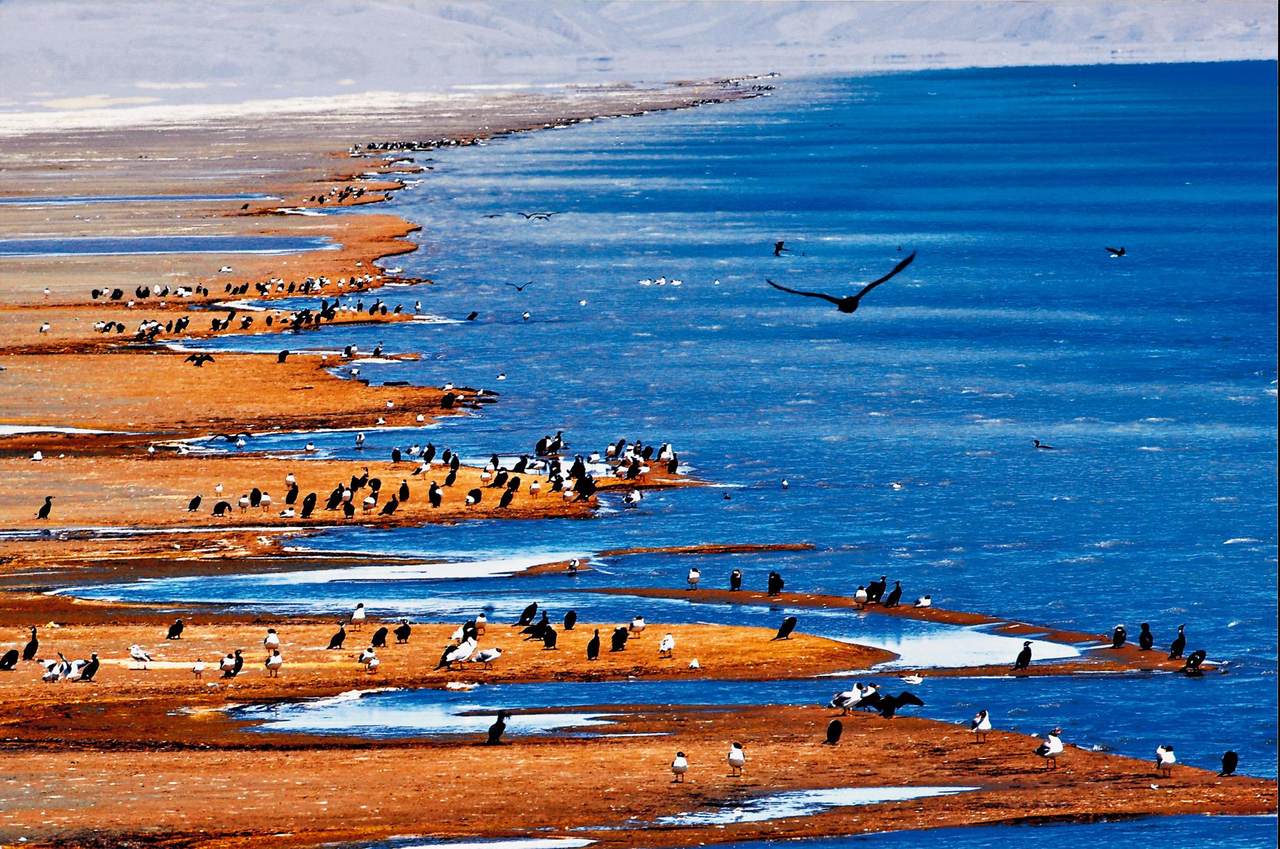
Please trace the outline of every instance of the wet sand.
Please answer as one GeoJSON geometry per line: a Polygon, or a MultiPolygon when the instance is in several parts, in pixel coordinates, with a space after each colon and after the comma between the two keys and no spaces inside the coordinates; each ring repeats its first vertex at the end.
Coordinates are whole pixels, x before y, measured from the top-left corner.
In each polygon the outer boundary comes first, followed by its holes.
{"type": "MultiPolygon", "coordinates": [[[[163,640],[170,610],[34,594],[86,581],[367,564],[361,557],[289,556],[282,548],[303,523],[281,517],[286,473],[320,496],[367,465],[388,493],[408,479],[413,495],[390,519],[359,511],[353,521],[374,524],[448,522],[495,514],[493,489],[473,511],[458,503],[480,474],[465,468],[440,510],[429,509],[412,464],[177,452],[176,441],[210,434],[423,424],[448,413],[436,388],[374,386],[333,376],[316,356],[221,354],[199,370],[171,351],[128,342],[139,321],[193,319],[185,336],[208,336],[210,313],[226,316],[233,286],[267,280],[358,279],[366,300],[398,301],[374,262],[411,249],[412,222],[377,214],[281,215],[278,207],[331,211],[341,188],[364,190],[336,206],[372,203],[405,180],[430,180],[387,155],[354,158],[342,152],[352,143],[401,138],[477,143],[500,133],[744,96],[732,86],[690,85],[656,89],[608,88],[557,95],[525,94],[476,103],[447,100],[424,112],[266,117],[189,126],[34,134],[0,148],[0,196],[261,192],[279,200],[40,207],[5,215],[0,238],[186,234],[326,237],[341,247],[279,256],[221,254],[0,259],[0,393],[0,425],[74,427],[121,432],[101,434],[22,434],[0,437],[0,528],[27,533],[52,528],[54,535],[0,541],[0,646],[21,646],[29,623],[41,626],[42,655],[100,653],[104,662],[97,683],[40,684],[34,663],[0,675],[0,839],[66,846],[311,846],[323,841],[406,834],[492,836],[572,829],[605,845],[630,845],[638,827],[653,846],[990,822],[1190,812],[1274,812],[1275,783],[1179,768],[1173,779],[1154,779],[1149,763],[1070,750],[1060,771],[1041,773],[1031,738],[999,733],[979,748],[955,725],[909,718],[850,717],[840,748],[819,745],[830,711],[766,706],[731,711],[665,706],[628,715],[618,730],[661,737],[515,738],[502,750],[441,739],[378,741],[251,732],[218,709],[229,703],[331,695],[359,687],[440,685],[448,681],[620,680],[630,677],[785,678],[867,666],[891,658],[887,652],[806,636],[775,642],[759,629],[674,624],[678,647],[673,661],[657,658],[658,624],[621,653],[588,664],[582,651],[589,625],[562,635],[556,652],[514,639],[509,626],[492,624],[487,635],[509,652],[493,670],[433,671],[451,625],[417,625],[409,646],[388,646],[376,677],[353,661],[373,623],[334,653],[325,650],[335,617],[261,617],[193,607],[176,608],[193,623],[179,642],[163,640]],[[776,789],[919,784],[981,786],[981,794],[849,809],[812,817],[718,828],[653,828],[653,819],[776,789]],[[209,295],[139,299],[132,307],[89,297],[90,289],[207,285],[209,295]],[[273,509],[209,517],[216,482],[232,502],[254,485],[273,494],[273,509]],[[261,637],[269,625],[281,631],[287,665],[278,680],[263,673],[261,637]],[[212,677],[217,656],[243,647],[247,672],[227,684],[212,677]],[[722,754],[733,738],[748,744],[748,770],[742,779],[726,777],[722,754]],[[695,767],[687,784],[672,786],[665,767],[676,748],[687,750],[695,767]],[[157,669],[132,671],[124,658],[133,642],[154,651],[157,669]],[[77,527],[158,530],[143,536],[88,538],[77,527]],[[56,497],[48,524],[33,516],[45,493],[56,497]],[[211,665],[203,682],[189,673],[193,654],[211,665]],[[97,334],[98,321],[122,322],[126,334],[97,334]],[[520,822],[492,817],[495,810],[520,810],[520,822]],[[199,493],[202,510],[187,514],[186,502],[199,493]],[[591,791],[548,793],[548,784],[591,791]]],[[[589,515],[590,506],[521,492],[504,516],[589,515]]],[[[1032,628],[950,611],[936,621],[1032,628]]],[[[338,321],[409,321],[401,315],[339,314],[338,321]]],[[[280,334],[280,349],[306,347],[308,335],[280,334]]],[[[332,281],[315,299],[351,290],[332,281]]],[[[654,474],[646,486],[687,484],[654,474]]],[[[257,313],[249,332],[265,332],[265,314],[257,313]]]]}

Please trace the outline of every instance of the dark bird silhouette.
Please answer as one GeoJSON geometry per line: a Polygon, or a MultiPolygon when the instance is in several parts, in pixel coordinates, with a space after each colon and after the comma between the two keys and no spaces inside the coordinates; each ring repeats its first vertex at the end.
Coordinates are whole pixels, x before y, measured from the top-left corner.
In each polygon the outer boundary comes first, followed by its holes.
{"type": "Polygon", "coordinates": [[[600,639],[599,630],[595,629],[593,637],[588,642],[586,650],[586,656],[589,661],[593,661],[598,658],[600,650],[600,639]]]}
{"type": "Polygon", "coordinates": [[[1238,753],[1233,750],[1229,750],[1223,754],[1221,761],[1222,769],[1218,776],[1224,777],[1233,775],[1238,765],[1239,758],[1238,753]]]}
{"type": "Polygon", "coordinates": [[[535,281],[529,281],[522,285],[519,285],[511,283],[507,283],[505,284],[513,288],[518,292],[522,292],[535,281]]]}
{"type": "Polygon", "coordinates": [[[843,732],[843,722],[838,719],[834,719],[827,725],[826,736],[824,744],[833,746],[838,744],[843,732]]]}
{"type": "Polygon", "coordinates": [[[775,636],[771,641],[785,640],[790,638],[798,623],[798,618],[795,616],[788,616],[782,622],[775,636]]]}
{"type": "Polygon", "coordinates": [[[291,351],[285,350],[281,350],[277,355],[277,362],[282,364],[286,362],[291,351]]]}
{"type": "Polygon", "coordinates": [[[214,357],[207,353],[195,353],[186,357],[183,361],[192,363],[195,367],[199,368],[208,362],[214,362],[214,357]]]}
{"type": "Polygon", "coordinates": [[[883,602],[883,607],[895,607],[899,605],[902,593],[902,589],[899,581],[895,581],[895,587],[889,593],[883,602]]]}
{"type": "Polygon", "coordinates": [[[185,626],[181,619],[177,619],[169,626],[166,638],[168,640],[179,640],[185,628],[185,626]]]}
{"type": "Polygon", "coordinates": [[[1144,651],[1148,651],[1152,649],[1154,644],[1154,637],[1150,630],[1149,623],[1142,623],[1140,633],[1138,638],[1140,650],[1144,651]]]}
{"type": "Polygon", "coordinates": [[[78,682],[85,683],[92,682],[96,674],[100,667],[100,662],[97,653],[91,653],[90,660],[83,665],[78,682]]]}
{"type": "Polygon", "coordinates": [[[1024,641],[1023,646],[1017,657],[1013,666],[1013,670],[1024,670],[1028,669],[1032,658],[1031,641],[1024,641]]]}
{"type": "Polygon", "coordinates": [[[548,612],[543,609],[541,617],[538,621],[531,624],[522,629],[521,633],[526,636],[526,640],[541,640],[549,626],[550,628],[548,612]]]}
{"type": "Polygon", "coordinates": [[[555,650],[558,639],[558,634],[549,623],[543,630],[542,638],[544,645],[544,650],[555,650]]]}
{"type": "Polygon", "coordinates": [[[1125,246],[1119,247],[1105,247],[1106,250],[1112,258],[1119,258],[1125,256],[1127,252],[1125,246]]]}
{"type": "Polygon", "coordinates": [[[477,319],[479,314],[477,311],[471,311],[466,317],[465,321],[473,321],[477,319]]]}
{"type": "Polygon", "coordinates": [[[627,627],[623,626],[616,627],[611,637],[611,652],[619,652],[624,651],[629,637],[629,632],[627,627]]]}
{"type": "Polygon", "coordinates": [[[769,573],[767,584],[767,595],[772,596],[778,596],[783,590],[785,583],[781,576],[778,572],[773,571],[769,573]]]}
{"type": "Polygon", "coordinates": [[[401,623],[395,628],[394,632],[397,644],[408,644],[412,629],[407,620],[401,620],[401,623]]]}
{"type": "Polygon", "coordinates": [[[314,491],[303,498],[301,518],[310,518],[317,502],[317,495],[314,491]]]}
{"type": "Polygon", "coordinates": [[[39,520],[48,520],[51,511],[53,496],[45,496],[44,502],[37,512],[36,517],[39,520]]]}
{"type": "Polygon", "coordinates": [[[339,622],[339,629],[331,638],[326,650],[337,650],[341,649],[346,637],[345,625],[339,622]]]}
{"type": "Polygon", "coordinates": [[[1185,625],[1179,625],[1177,635],[1171,644],[1168,659],[1177,659],[1181,658],[1186,646],[1185,625]]]}
{"type": "Polygon", "coordinates": [[[16,666],[19,660],[20,655],[17,649],[10,649],[0,656],[0,671],[12,671],[16,666]]]}
{"type": "Polygon", "coordinates": [[[913,252],[899,263],[887,274],[867,284],[856,294],[840,297],[833,296],[823,293],[792,289],[767,280],[768,284],[776,289],[793,294],[822,299],[836,305],[840,312],[848,314],[854,313],[859,307],[861,298],[878,286],[891,279],[913,262],[917,253],[913,252]]]}
{"type": "Polygon", "coordinates": [[[1033,445],[1035,449],[1042,450],[1056,450],[1055,446],[1050,445],[1042,442],[1038,439],[1033,439],[1033,445]]]}
{"type": "Polygon", "coordinates": [[[500,745],[502,737],[506,729],[506,720],[510,715],[505,711],[500,711],[497,716],[496,721],[489,727],[486,745],[500,745]]]}
{"type": "Polygon", "coordinates": [[[742,586],[743,577],[742,573],[738,568],[731,571],[729,578],[730,590],[733,591],[740,591],[742,586]]]}
{"type": "Polygon", "coordinates": [[[924,702],[912,693],[905,691],[897,695],[881,696],[876,702],[875,706],[879,711],[882,717],[891,719],[895,716],[897,711],[907,705],[924,706],[924,702]]]}
{"type": "Polygon", "coordinates": [[[531,623],[538,610],[538,602],[532,602],[523,611],[516,623],[514,623],[514,627],[526,627],[531,623]]]}
{"type": "Polygon", "coordinates": [[[529,213],[521,212],[519,213],[527,220],[533,220],[548,221],[553,215],[561,213],[554,211],[548,212],[533,212],[529,213]]]}
{"type": "Polygon", "coordinates": [[[1184,665],[1180,671],[1190,676],[1198,676],[1203,674],[1201,666],[1208,655],[1205,650],[1201,649],[1192,652],[1186,659],[1184,665]]]}
{"type": "Polygon", "coordinates": [[[224,500],[216,502],[212,511],[212,515],[216,517],[221,517],[230,514],[231,510],[231,504],[227,501],[224,500]]]}
{"type": "Polygon", "coordinates": [[[1117,649],[1122,648],[1127,639],[1127,632],[1123,624],[1115,626],[1112,636],[1112,648],[1117,649]]]}
{"type": "Polygon", "coordinates": [[[387,627],[383,626],[377,629],[372,636],[370,642],[370,647],[375,648],[382,648],[386,646],[386,642],[389,631],[387,627]]]}
{"type": "Polygon", "coordinates": [[[196,512],[200,507],[202,500],[202,496],[197,495],[189,501],[187,509],[188,512],[196,512]]]}
{"type": "Polygon", "coordinates": [[[775,257],[780,256],[783,252],[789,253],[791,249],[785,248],[785,241],[776,241],[774,244],[773,254],[775,257]]]}
{"type": "Polygon", "coordinates": [[[22,656],[22,661],[31,661],[35,659],[39,648],[39,641],[37,635],[37,628],[33,626],[30,629],[30,638],[23,651],[22,656]]]}
{"type": "Polygon", "coordinates": [[[563,621],[564,630],[569,631],[573,630],[577,620],[577,614],[575,610],[571,610],[565,613],[563,621]]]}

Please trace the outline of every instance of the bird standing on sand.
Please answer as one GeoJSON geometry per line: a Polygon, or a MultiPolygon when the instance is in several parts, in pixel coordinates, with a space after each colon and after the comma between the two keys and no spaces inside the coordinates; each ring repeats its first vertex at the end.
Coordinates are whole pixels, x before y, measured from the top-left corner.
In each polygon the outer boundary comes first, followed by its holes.
{"type": "Polygon", "coordinates": [[[975,742],[980,743],[984,743],[992,728],[989,712],[983,708],[971,719],[970,729],[975,736],[975,742]]]}
{"type": "Polygon", "coordinates": [[[671,633],[666,633],[659,643],[658,652],[660,658],[671,658],[676,644],[675,638],[671,633]]]}
{"type": "Polygon", "coordinates": [[[1062,732],[1060,728],[1054,728],[1046,737],[1045,742],[1035,749],[1034,753],[1045,760],[1046,768],[1057,769],[1058,765],[1057,759],[1065,750],[1060,736],[1062,732]]]}
{"type": "Polygon", "coordinates": [[[1173,768],[1176,762],[1176,758],[1173,747],[1168,745],[1160,745],[1155,750],[1156,756],[1155,767],[1158,774],[1164,777],[1171,777],[1173,768]]]}
{"type": "Polygon", "coordinates": [[[926,609],[932,606],[931,595],[924,595],[916,600],[913,608],[920,609],[926,609]]]}
{"type": "Polygon", "coordinates": [[[506,720],[511,715],[505,711],[501,711],[497,714],[496,721],[489,726],[486,745],[500,745],[502,737],[506,729],[506,720]]]}
{"type": "Polygon", "coordinates": [[[185,626],[181,619],[177,619],[169,626],[166,638],[168,640],[179,640],[184,630],[185,626]]]}
{"type": "Polygon", "coordinates": [[[784,619],[779,628],[776,635],[770,641],[789,640],[798,623],[798,618],[795,616],[789,616],[784,619]]]}
{"type": "Polygon", "coordinates": [[[745,752],[742,745],[738,742],[733,742],[730,750],[727,756],[727,760],[731,771],[731,776],[741,776],[746,760],[745,752]]]}
{"type": "Polygon", "coordinates": [[[595,661],[599,656],[601,640],[600,639],[599,629],[595,629],[593,637],[589,641],[586,648],[586,656],[588,661],[595,661]]]}
{"type": "Polygon", "coordinates": [[[348,624],[350,625],[352,630],[360,630],[366,618],[366,611],[363,603],[358,603],[349,618],[348,624]]]}
{"type": "Polygon", "coordinates": [[[407,619],[402,619],[399,625],[395,628],[394,632],[397,644],[408,644],[412,629],[407,619]]]}
{"type": "Polygon", "coordinates": [[[139,664],[141,669],[146,670],[148,663],[152,661],[152,657],[138,645],[135,644],[130,647],[130,656],[132,660],[139,664]]]}
{"type": "Polygon", "coordinates": [[[48,519],[51,511],[54,496],[48,495],[44,497],[44,502],[37,512],[36,517],[39,520],[44,521],[48,519]]]}
{"type": "Polygon", "coordinates": [[[385,648],[387,639],[389,631],[387,627],[382,626],[375,631],[370,640],[370,648],[385,648]]]}
{"type": "Polygon", "coordinates": [[[780,595],[785,585],[785,583],[780,574],[776,571],[770,571],[767,582],[767,595],[772,597],[780,595]]]}
{"type": "Polygon", "coordinates": [[[858,309],[862,298],[873,289],[891,279],[902,271],[914,261],[917,253],[913,252],[899,263],[887,274],[867,284],[856,294],[838,297],[818,292],[814,292],[792,289],[767,280],[770,286],[781,291],[802,296],[822,299],[836,305],[839,311],[846,314],[852,314],[858,309]]]}
{"type": "Polygon", "coordinates": [[[503,650],[499,647],[496,647],[488,649],[482,650],[470,658],[470,662],[482,663],[482,668],[487,669],[492,668],[492,664],[501,657],[503,650]]]}
{"type": "Polygon", "coordinates": [[[1171,644],[1168,659],[1178,659],[1182,657],[1186,647],[1185,624],[1178,625],[1177,635],[1171,644]]]}
{"type": "Polygon", "coordinates": [[[268,677],[278,677],[281,668],[283,664],[283,659],[279,649],[274,649],[270,655],[264,660],[264,665],[267,670],[268,677]]]}
{"type": "Polygon", "coordinates": [[[1123,647],[1127,639],[1127,632],[1124,624],[1119,624],[1113,629],[1111,649],[1118,649],[1123,647]]]}
{"type": "Polygon", "coordinates": [[[1028,670],[1032,657],[1031,641],[1024,641],[1023,646],[1016,658],[1013,667],[1014,670],[1028,670]]]}
{"type": "Polygon", "coordinates": [[[615,628],[611,637],[611,652],[620,652],[625,651],[626,646],[629,636],[628,628],[621,626],[615,628]]]}
{"type": "Polygon", "coordinates": [[[346,631],[343,623],[338,623],[339,629],[331,638],[326,650],[341,650],[346,637],[346,631]]]}
{"type": "Polygon", "coordinates": [[[639,635],[645,630],[647,626],[644,617],[637,615],[632,620],[627,630],[632,634],[639,635]]]}
{"type": "Polygon", "coordinates": [[[1222,768],[1218,777],[1227,777],[1233,775],[1238,765],[1239,758],[1238,753],[1233,750],[1229,750],[1223,754],[1221,762],[1222,768]]]}
{"type": "Polygon", "coordinates": [[[865,608],[870,599],[868,591],[866,587],[859,584],[854,595],[854,601],[858,606],[859,610],[865,608]]]}
{"type": "Polygon", "coordinates": [[[202,659],[198,658],[191,670],[196,679],[201,679],[206,668],[206,665],[202,659]]]}
{"type": "Polygon", "coordinates": [[[671,771],[674,777],[672,783],[682,783],[689,768],[688,760],[684,752],[678,751],[670,766],[671,771]]]}
{"type": "Polygon", "coordinates": [[[901,581],[895,581],[895,585],[883,602],[883,606],[887,608],[898,607],[902,594],[901,581]]]}
{"type": "Polygon", "coordinates": [[[1142,623],[1138,640],[1140,651],[1150,651],[1154,645],[1154,637],[1150,630],[1149,623],[1142,623]]]}
{"type": "Polygon", "coordinates": [[[838,744],[843,732],[843,722],[838,719],[832,719],[827,726],[824,744],[833,746],[838,744]]]}
{"type": "Polygon", "coordinates": [[[38,652],[39,642],[37,635],[37,628],[33,625],[30,629],[30,638],[22,651],[22,661],[34,661],[38,652]]]}

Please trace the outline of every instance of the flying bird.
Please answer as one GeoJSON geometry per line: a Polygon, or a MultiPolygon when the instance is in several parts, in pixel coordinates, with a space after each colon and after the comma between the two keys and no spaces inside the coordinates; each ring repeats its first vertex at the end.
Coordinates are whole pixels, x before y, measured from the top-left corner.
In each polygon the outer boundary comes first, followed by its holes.
{"type": "Polygon", "coordinates": [[[511,283],[507,283],[505,284],[513,288],[518,292],[523,292],[528,286],[533,284],[534,281],[529,281],[522,285],[519,285],[511,283]]]}
{"type": "Polygon", "coordinates": [[[867,284],[856,294],[838,297],[822,293],[792,289],[767,280],[768,284],[776,289],[793,294],[825,300],[836,305],[840,312],[848,314],[854,313],[859,307],[861,298],[876,287],[891,279],[913,262],[917,253],[913,252],[899,263],[887,274],[867,284]]]}
{"type": "Polygon", "coordinates": [[[196,354],[192,354],[185,358],[182,362],[189,362],[198,368],[202,367],[206,362],[214,362],[214,357],[207,353],[198,353],[196,354]]]}

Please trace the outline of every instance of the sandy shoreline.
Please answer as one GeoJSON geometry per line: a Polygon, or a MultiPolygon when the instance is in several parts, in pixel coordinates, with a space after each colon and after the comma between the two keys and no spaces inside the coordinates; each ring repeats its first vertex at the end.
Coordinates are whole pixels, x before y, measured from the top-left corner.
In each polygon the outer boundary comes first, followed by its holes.
{"type": "MultiPolygon", "coordinates": [[[[213,331],[209,317],[229,315],[228,301],[280,299],[305,278],[330,279],[315,301],[358,289],[365,301],[387,300],[388,314],[340,313],[329,323],[412,320],[374,262],[416,248],[405,236],[417,226],[390,214],[276,215],[274,207],[313,209],[376,202],[405,175],[394,155],[353,158],[341,152],[354,143],[402,138],[467,142],[600,116],[683,107],[748,96],[733,86],[702,84],[574,97],[503,98],[470,110],[451,101],[372,116],[227,117],[158,134],[134,127],[32,134],[0,151],[0,196],[182,193],[196,190],[273,195],[277,200],[103,206],[88,223],[67,210],[24,211],[0,225],[0,235],[149,235],[173,232],[329,237],[341,248],[280,256],[206,255],[0,260],[0,390],[22,402],[0,410],[0,425],[64,427],[111,433],[21,433],[0,437],[0,528],[25,537],[0,540],[0,648],[21,647],[31,624],[39,627],[42,657],[102,655],[97,682],[42,684],[34,662],[0,674],[1,838],[64,846],[296,846],[407,833],[490,837],[570,829],[605,846],[626,846],[640,827],[656,846],[1001,822],[1178,813],[1274,813],[1276,783],[1180,767],[1172,779],[1156,779],[1148,762],[1072,749],[1062,770],[1044,773],[1029,736],[998,732],[981,748],[960,725],[913,718],[849,717],[840,747],[820,745],[831,710],[764,705],[733,710],[661,706],[626,711],[616,730],[634,737],[515,737],[501,750],[447,738],[373,739],[252,732],[221,710],[229,704],[331,696],[355,689],[473,683],[699,678],[769,680],[864,668],[893,658],[889,652],[803,634],[779,642],[759,628],[654,623],[624,651],[587,661],[584,645],[597,624],[562,633],[555,652],[516,638],[508,623],[491,624],[482,644],[507,651],[494,669],[434,670],[455,623],[416,622],[411,643],[379,650],[382,666],[371,676],[354,659],[379,623],[369,622],[338,651],[324,649],[340,615],[285,617],[200,608],[89,602],[40,592],[90,582],[365,564],[369,558],[283,551],[306,522],[282,515],[286,474],[322,501],[333,486],[367,470],[391,492],[406,480],[412,493],[389,518],[361,510],[349,521],[319,509],[310,524],[410,525],[477,518],[588,517],[593,504],[522,491],[503,509],[490,488],[476,508],[463,504],[464,493],[482,484],[480,470],[463,466],[439,509],[426,505],[425,480],[410,462],[290,458],[259,454],[179,454],[176,442],[211,434],[386,426],[417,427],[462,411],[475,392],[448,406],[441,387],[374,386],[330,373],[338,363],[311,355],[222,354],[198,369],[161,345],[131,343],[138,322],[192,320],[187,331],[159,333],[154,342],[235,332],[281,332],[279,321],[213,331]],[[780,790],[917,784],[974,786],[967,794],[725,826],[656,827],[656,819],[780,790]],[[208,295],[92,299],[89,290],[162,285],[207,288],[208,295]],[[231,504],[255,487],[272,493],[274,507],[209,516],[219,483],[231,504]],[[279,679],[265,676],[261,641],[267,626],[279,629],[286,664],[279,679]],[[745,739],[751,758],[745,778],[726,777],[722,751],[731,739],[745,739]],[[675,748],[687,750],[696,768],[688,784],[672,787],[666,767],[675,748]],[[224,683],[213,670],[219,656],[243,648],[247,672],[224,683]],[[157,532],[109,539],[60,530],[113,527],[157,532]],[[155,669],[131,671],[127,648],[135,642],[153,653],[155,669]],[[191,623],[180,641],[163,639],[173,607],[191,623]],[[594,792],[548,795],[533,775],[594,792]],[[659,658],[656,641],[669,630],[678,640],[674,659],[659,658]],[[36,493],[56,496],[49,522],[36,519],[36,493]],[[491,816],[515,805],[527,813],[518,826],[491,816]],[[189,670],[196,656],[211,666],[199,682],[189,670]],[[125,334],[102,334],[96,322],[122,323],[125,334]]],[[[879,611],[1079,643],[1100,638],[962,612],[879,611]]],[[[697,601],[842,608],[848,598],[699,591],[697,601]]],[[[688,556],[805,549],[805,543],[765,546],[743,544],[602,552],[688,556]]],[[[1057,667],[1062,671],[1134,671],[1149,661],[1126,650],[1057,667]]],[[[689,479],[653,472],[640,486],[691,485],[689,479]]],[[[681,592],[626,588],[625,595],[689,599],[681,592]]],[[[530,568],[529,579],[564,567],[554,562],[530,568]]],[[[282,350],[309,338],[280,333],[282,350]]],[[[606,479],[605,489],[637,485],[606,479]]]]}

